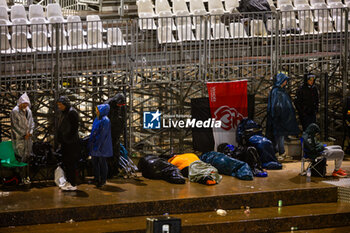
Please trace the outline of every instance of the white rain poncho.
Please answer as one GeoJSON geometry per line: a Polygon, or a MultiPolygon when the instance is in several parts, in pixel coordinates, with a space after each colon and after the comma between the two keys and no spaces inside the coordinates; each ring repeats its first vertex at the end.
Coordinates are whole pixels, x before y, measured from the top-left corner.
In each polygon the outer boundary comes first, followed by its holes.
{"type": "Polygon", "coordinates": [[[26,162],[32,151],[32,139],[25,140],[26,133],[33,134],[34,127],[34,123],[31,110],[30,111],[30,102],[29,98],[25,92],[19,99],[16,106],[13,109],[11,113],[11,137],[15,154],[22,157],[22,162],[26,162]],[[20,110],[19,105],[23,103],[28,103],[29,105],[25,110],[20,110]]]}

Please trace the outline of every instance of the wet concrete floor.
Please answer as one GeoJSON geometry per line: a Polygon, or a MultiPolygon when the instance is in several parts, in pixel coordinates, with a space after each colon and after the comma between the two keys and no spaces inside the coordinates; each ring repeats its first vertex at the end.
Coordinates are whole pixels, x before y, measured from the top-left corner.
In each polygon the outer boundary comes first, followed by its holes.
{"type": "MultiPolygon", "coordinates": [[[[119,203],[128,203],[163,200],[169,200],[198,197],[207,197],[232,194],[259,192],[280,190],[298,189],[320,187],[330,187],[332,186],[321,181],[326,180],[337,180],[337,178],[330,177],[322,178],[312,177],[311,182],[307,182],[305,177],[299,176],[300,168],[300,162],[284,163],[282,170],[269,170],[267,178],[256,178],[252,181],[244,181],[228,176],[223,176],[223,180],[220,184],[212,186],[208,186],[196,183],[187,182],[181,185],[171,184],[165,181],[159,180],[151,180],[144,178],[140,175],[135,179],[115,179],[108,181],[107,185],[102,189],[97,189],[94,185],[84,184],[78,186],[78,191],[73,192],[61,191],[57,186],[49,185],[42,183],[34,183],[31,188],[22,187],[12,190],[4,187],[0,187],[0,212],[7,212],[40,209],[63,208],[70,207],[100,205],[105,205],[119,203]]],[[[334,167],[334,163],[329,160],[327,169],[330,176],[334,167]]],[[[350,161],[343,162],[343,169],[350,173],[350,161]]]]}

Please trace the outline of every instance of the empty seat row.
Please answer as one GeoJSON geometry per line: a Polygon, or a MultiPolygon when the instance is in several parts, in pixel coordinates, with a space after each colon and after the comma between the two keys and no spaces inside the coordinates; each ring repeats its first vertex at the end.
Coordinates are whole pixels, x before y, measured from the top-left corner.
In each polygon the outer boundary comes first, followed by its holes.
{"type": "MultiPolygon", "coordinates": [[[[51,34],[55,27],[54,23],[63,23],[62,17],[52,17],[48,20],[50,24],[47,24],[44,18],[33,18],[30,20],[30,24],[27,24],[25,19],[21,18],[14,19],[11,25],[7,24],[5,19],[0,19],[0,25],[3,31],[8,31],[7,26],[10,26],[13,32],[20,30],[26,32],[30,39],[30,32],[42,31],[46,33],[50,37],[51,34]]],[[[83,23],[79,16],[68,16],[67,21],[67,30],[68,32],[73,29],[78,29],[83,30],[84,36],[87,33],[83,29],[83,23]]],[[[102,25],[102,21],[97,21],[99,18],[99,16],[95,17],[95,15],[90,15],[89,20],[85,23],[87,30],[97,28],[101,30],[102,32],[106,32],[102,25]]],[[[60,27],[65,35],[66,35],[65,27],[60,27]]]]}
{"type": "Polygon", "coordinates": [[[306,5],[300,5],[297,7],[298,11],[294,11],[289,8],[292,6],[284,5],[281,8],[281,12],[282,20],[286,21],[284,20],[296,21],[296,14],[298,14],[298,20],[301,20],[305,18],[305,17],[309,17],[313,22],[322,21],[323,21],[323,18],[328,18],[328,20],[333,21],[338,18],[345,18],[345,11],[340,8],[337,7],[333,8],[329,8],[324,4],[317,4],[315,9],[311,10],[310,6],[306,5]]]}
{"type": "MultiPolygon", "coordinates": [[[[216,24],[211,28],[209,27],[206,29],[204,24],[195,26],[195,32],[194,34],[192,28],[185,25],[178,27],[176,33],[178,39],[175,39],[173,32],[169,26],[161,26],[157,28],[157,38],[159,44],[170,43],[174,43],[186,41],[198,41],[206,38],[209,40],[244,38],[266,37],[269,35],[268,31],[273,32],[274,30],[272,22],[268,20],[266,24],[261,20],[255,20],[250,20],[249,27],[244,26],[243,23],[239,22],[230,23],[228,31],[224,24],[216,24]],[[206,30],[208,34],[204,34],[206,30]]],[[[345,29],[345,22],[344,18],[338,18],[333,22],[326,17],[317,23],[317,31],[314,22],[308,17],[305,18],[299,21],[301,32],[299,33],[303,35],[307,34],[330,33],[344,31],[345,29]]],[[[288,21],[282,21],[281,29],[290,29],[298,27],[296,22],[288,21]]],[[[297,32],[290,31],[289,34],[297,32]]]]}
{"type": "Polygon", "coordinates": [[[205,28],[205,24],[200,24],[196,25],[194,34],[192,28],[185,25],[181,26],[177,28],[177,39],[175,39],[173,32],[169,26],[164,26],[158,27],[157,31],[157,35],[158,43],[162,44],[165,43],[174,43],[186,41],[197,41],[202,40],[206,38],[209,40],[228,39],[256,37],[264,37],[268,36],[265,26],[262,20],[251,20],[249,30],[251,36],[249,36],[243,23],[239,22],[231,23],[228,28],[223,24],[215,24],[211,27],[205,28]]]}
{"type": "Polygon", "coordinates": [[[26,52],[33,52],[34,50],[43,51],[52,51],[52,49],[55,49],[57,39],[59,41],[60,48],[64,50],[79,49],[102,48],[107,48],[111,46],[126,46],[127,44],[124,39],[123,35],[120,28],[108,28],[107,33],[107,44],[104,42],[102,32],[99,28],[94,28],[89,30],[87,35],[86,40],[83,34],[82,30],[76,29],[72,29],[68,34],[68,43],[66,37],[63,33],[57,38],[56,37],[56,33],[52,34],[50,39],[45,31],[37,31],[33,32],[31,40],[32,44],[32,49],[29,45],[29,41],[27,37],[25,32],[16,32],[12,33],[11,37],[4,33],[0,33],[1,38],[0,45],[0,49],[1,53],[26,52]]]}
{"type": "Polygon", "coordinates": [[[208,1],[208,6],[209,12],[206,11],[203,0],[190,0],[190,11],[188,8],[185,0],[174,0],[172,9],[169,4],[168,0],[155,0],[155,13],[153,9],[154,7],[151,0],[138,0],[137,2],[138,10],[138,14],[139,18],[162,17],[172,16],[174,15],[178,16],[197,15],[204,15],[209,13],[212,14],[223,14],[226,12],[232,12],[239,4],[238,0],[225,0],[225,4],[223,5],[221,0],[212,0],[208,1]]]}
{"type": "Polygon", "coordinates": [[[345,4],[343,4],[342,0],[310,0],[310,2],[307,0],[277,0],[277,7],[280,8],[284,5],[288,5],[296,7],[300,5],[308,5],[312,7],[313,8],[318,4],[325,4],[329,6],[331,6],[335,4],[341,4],[344,8],[349,1],[350,3],[350,0],[345,0],[345,4]]]}
{"type": "Polygon", "coordinates": [[[8,24],[10,24],[16,19],[22,19],[26,20],[26,23],[29,23],[32,19],[37,18],[42,18],[46,20],[47,19],[48,20],[53,17],[58,17],[62,19],[62,21],[65,21],[63,17],[62,10],[59,4],[58,3],[54,3],[52,4],[48,4],[46,14],[47,17],[45,19],[44,13],[43,6],[35,4],[30,5],[29,7],[29,11],[28,18],[24,6],[20,4],[13,5],[10,11],[10,15],[11,23],[8,15],[8,11],[5,6],[0,5],[0,19],[2,19],[6,20],[8,24]]]}

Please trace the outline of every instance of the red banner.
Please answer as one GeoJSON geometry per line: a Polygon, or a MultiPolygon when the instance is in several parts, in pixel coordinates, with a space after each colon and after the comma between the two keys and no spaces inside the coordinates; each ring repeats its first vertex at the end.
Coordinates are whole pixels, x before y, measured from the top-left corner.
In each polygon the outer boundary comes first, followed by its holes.
{"type": "Polygon", "coordinates": [[[236,129],[238,125],[243,118],[247,117],[248,113],[247,108],[248,108],[247,99],[247,80],[241,81],[217,82],[207,83],[207,86],[211,111],[211,117],[221,121],[221,129],[213,129],[214,138],[215,142],[215,150],[219,144],[223,143],[227,143],[237,145],[235,137],[236,133],[236,129]]]}

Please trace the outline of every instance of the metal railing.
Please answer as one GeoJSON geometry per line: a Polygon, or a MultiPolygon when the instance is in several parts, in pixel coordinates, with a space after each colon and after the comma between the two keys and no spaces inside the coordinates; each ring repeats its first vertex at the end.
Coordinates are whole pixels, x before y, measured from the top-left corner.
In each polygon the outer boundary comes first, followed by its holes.
{"type": "Polygon", "coordinates": [[[44,119],[53,117],[55,99],[62,94],[67,94],[74,100],[85,122],[84,133],[88,132],[88,126],[91,122],[94,107],[113,95],[117,91],[124,91],[127,95],[129,110],[128,134],[130,143],[135,149],[137,145],[149,146],[151,151],[161,150],[166,151],[175,146],[175,150],[180,151],[190,145],[190,132],[185,130],[151,131],[142,128],[142,111],[160,109],[165,114],[190,114],[189,102],[191,98],[206,96],[205,82],[248,79],[248,91],[255,101],[254,119],[263,125],[265,120],[267,97],[272,84],[271,78],[279,71],[286,71],[292,79],[288,88],[293,96],[297,87],[302,83],[302,75],[307,72],[317,73],[322,100],[321,109],[322,128],[329,128],[329,136],[340,136],[337,132],[341,127],[341,103],[339,99],[345,98],[347,91],[346,83],[348,71],[348,39],[348,8],[308,11],[296,11],[242,14],[189,16],[92,21],[81,21],[71,18],[67,22],[48,24],[0,26],[1,39],[0,84],[1,100],[5,110],[0,113],[2,128],[8,129],[8,116],[18,93],[26,91],[40,100],[36,108],[46,113],[40,113],[41,136],[46,130],[52,131],[51,120],[44,119]],[[323,16],[328,15],[332,19],[323,21],[323,16]]]}

